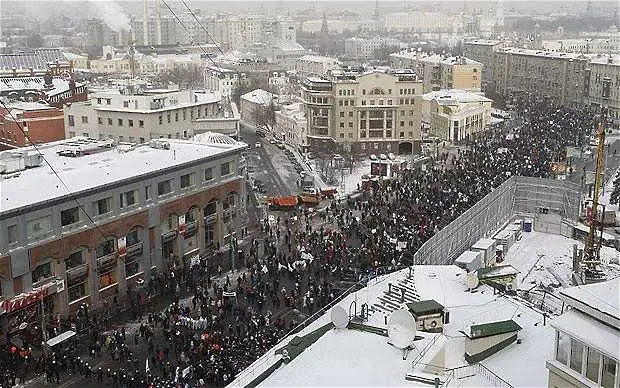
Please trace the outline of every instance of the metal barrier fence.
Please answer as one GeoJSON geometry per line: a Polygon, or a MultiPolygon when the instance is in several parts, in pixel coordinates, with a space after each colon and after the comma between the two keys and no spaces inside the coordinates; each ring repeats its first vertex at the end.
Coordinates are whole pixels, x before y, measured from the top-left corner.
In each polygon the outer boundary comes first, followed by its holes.
{"type": "Polygon", "coordinates": [[[490,237],[500,228],[517,214],[524,215],[533,220],[536,229],[551,233],[567,235],[568,231],[564,231],[563,219],[576,220],[578,216],[580,189],[579,185],[570,182],[550,179],[523,177],[512,177],[495,189],[424,243],[413,256],[413,263],[417,265],[422,264],[438,265],[451,264],[459,255],[470,247],[481,238],[490,237]]]}
{"type": "Polygon", "coordinates": [[[437,265],[450,264],[463,252],[481,238],[489,236],[512,216],[513,201],[515,188],[515,178],[510,178],[466,211],[460,216],[438,232],[421,246],[415,254],[413,262],[417,264],[426,264],[437,265]]]}

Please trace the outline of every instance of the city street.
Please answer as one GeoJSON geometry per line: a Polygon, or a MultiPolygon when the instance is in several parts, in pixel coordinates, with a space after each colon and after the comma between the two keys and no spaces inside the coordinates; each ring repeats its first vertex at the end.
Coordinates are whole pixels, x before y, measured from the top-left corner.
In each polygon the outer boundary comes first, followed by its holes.
{"type": "Polygon", "coordinates": [[[249,145],[248,156],[247,160],[249,176],[251,182],[258,181],[264,185],[265,192],[259,194],[264,196],[275,195],[293,195],[298,193],[298,183],[300,176],[295,170],[283,151],[274,144],[270,144],[267,137],[263,138],[257,136],[254,128],[240,124],[240,131],[243,141],[249,145]],[[261,143],[260,147],[255,147],[256,143],[261,143]]]}

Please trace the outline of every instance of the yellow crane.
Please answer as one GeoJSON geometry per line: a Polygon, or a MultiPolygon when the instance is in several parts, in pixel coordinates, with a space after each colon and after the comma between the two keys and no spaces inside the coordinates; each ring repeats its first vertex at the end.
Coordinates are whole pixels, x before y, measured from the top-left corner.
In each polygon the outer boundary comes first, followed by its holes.
{"type": "Polygon", "coordinates": [[[581,283],[592,283],[606,280],[606,276],[601,266],[600,255],[600,239],[598,243],[595,240],[598,218],[598,211],[600,190],[603,183],[605,142],[605,124],[606,116],[602,115],[600,124],[597,133],[597,150],[596,169],[594,187],[594,192],[592,200],[592,208],[590,216],[590,227],[580,262],[580,273],[578,277],[581,283]]]}

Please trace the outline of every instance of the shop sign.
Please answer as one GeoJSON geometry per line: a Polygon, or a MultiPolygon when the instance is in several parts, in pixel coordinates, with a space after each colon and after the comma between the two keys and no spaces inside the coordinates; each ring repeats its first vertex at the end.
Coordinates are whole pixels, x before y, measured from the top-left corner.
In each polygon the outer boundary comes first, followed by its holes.
{"type": "Polygon", "coordinates": [[[48,292],[49,284],[36,290],[31,291],[27,293],[24,293],[7,300],[0,301],[0,310],[4,310],[6,313],[10,313],[35,303],[41,299],[48,296],[48,292]]]}

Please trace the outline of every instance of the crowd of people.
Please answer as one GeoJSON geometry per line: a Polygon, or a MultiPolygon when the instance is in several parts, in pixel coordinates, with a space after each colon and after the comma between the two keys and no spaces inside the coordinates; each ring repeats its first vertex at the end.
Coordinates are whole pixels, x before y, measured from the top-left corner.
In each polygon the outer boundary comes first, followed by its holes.
{"type": "Polygon", "coordinates": [[[48,382],[56,382],[68,374],[79,374],[94,385],[120,387],[197,387],[226,385],[264,353],[297,328],[301,320],[317,313],[349,286],[365,280],[382,270],[393,270],[409,264],[408,257],[434,234],[511,176],[516,175],[546,177],[550,176],[550,163],[564,158],[566,146],[582,146],[581,141],[594,129],[595,117],[589,112],[557,107],[538,101],[519,101],[521,122],[519,126],[496,131],[483,138],[473,139],[455,153],[443,153],[427,170],[414,169],[403,171],[398,178],[375,182],[369,190],[340,201],[334,200],[321,214],[302,209],[261,222],[262,239],[254,239],[244,253],[245,271],[227,275],[204,258],[183,262],[175,259],[168,268],[153,276],[148,282],[145,293],[131,296],[131,309],[140,325],[129,334],[122,328],[114,330],[110,321],[94,314],[80,318],[87,324],[87,344],[89,356],[85,358],[74,347],[40,358],[38,369],[46,373],[48,382]],[[147,300],[154,294],[171,302],[162,312],[156,312],[147,300]],[[107,367],[97,367],[105,357],[107,367]],[[188,290],[191,297],[183,298],[188,290]]]}

